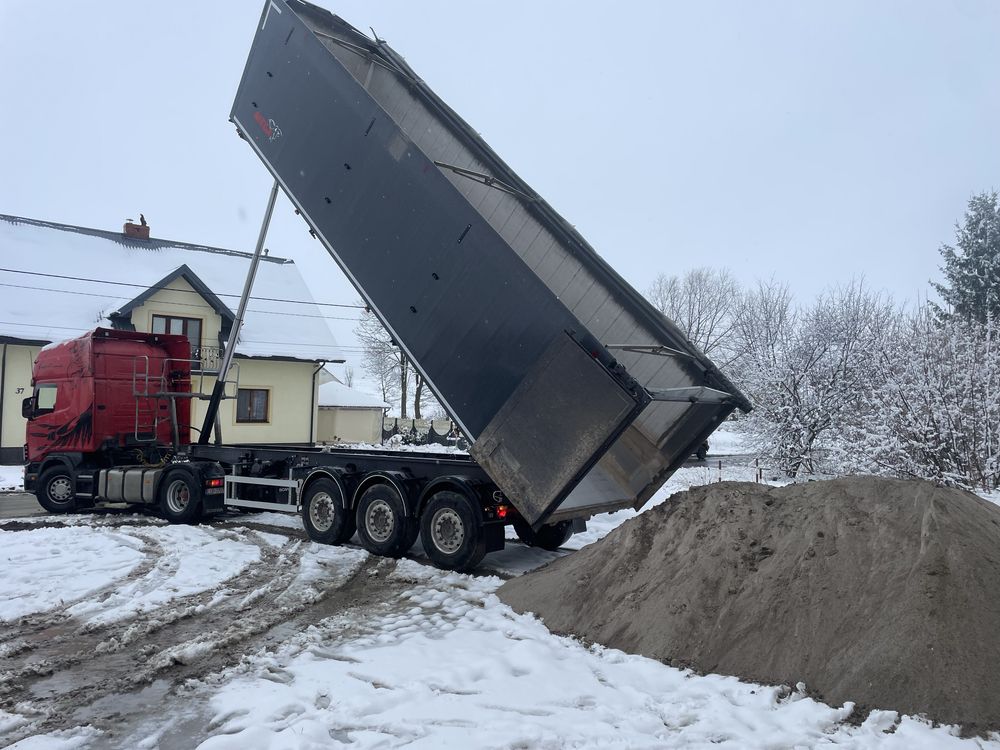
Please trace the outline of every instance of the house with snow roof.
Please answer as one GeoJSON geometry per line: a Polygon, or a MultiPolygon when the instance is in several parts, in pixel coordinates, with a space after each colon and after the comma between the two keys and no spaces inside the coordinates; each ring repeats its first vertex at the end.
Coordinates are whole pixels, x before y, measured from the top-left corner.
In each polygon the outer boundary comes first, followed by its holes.
{"type": "MultiPolygon", "coordinates": [[[[124,232],[105,231],[0,214],[0,463],[21,463],[25,430],[20,401],[31,393],[31,366],[39,350],[48,343],[73,338],[99,326],[138,331],[183,334],[189,337],[200,391],[210,392],[231,330],[251,255],[243,252],[148,237],[148,226],[127,224],[124,232]]],[[[324,363],[343,362],[332,334],[293,261],[269,255],[262,258],[235,353],[236,370],[228,379],[236,381],[220,408],[220,424],[225,442],[310,444],[317,440],[319,373],[324,363]]],[[[195,400],[192,423],[200,428],[206,403],[195,400]]]]}
{"type": "Polygon", "coordinates": [[[348,443],[364,443],[377,444],[382,442],[383,419],[390,405],[378,397],[348,386],[332,375],[331,379],[319,385],[319,404],[317,442],[325,444],[348,443]]]}

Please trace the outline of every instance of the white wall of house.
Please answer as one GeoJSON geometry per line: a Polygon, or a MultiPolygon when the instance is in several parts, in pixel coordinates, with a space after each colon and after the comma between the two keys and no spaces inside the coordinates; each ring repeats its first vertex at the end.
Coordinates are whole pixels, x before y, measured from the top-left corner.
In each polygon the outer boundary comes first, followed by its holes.
{"type": "Polygon", "coordinates": [[[383,408],[350,407],[319,407],[317,442],[330,444],[339,442],[380,444],[382,436],[383,408]]]}
{"type": "Polygon", "coordinates": [[[41,347],[16,344],[0,344],[0,357],[4,363],[3,370],[2,413],[0,436],[0,463],[21,464],[22,449],[25,442],[26,421],[21,417],[21,401],[31,394],[31,372],[34,359],[41,347]]]}
{"type": "Polygon", "coordinates": [[[200,345],[218,347],[222,318],[184,278],[176,278],[167,285],[171,288],[159,290],[143,303],[132,309],[131,318],[136,330],[146,332],[152,331],[153,315],[159,315],[200,319],[202,323],[201,342],[191,342],[193,347],[200,345]]]}
{"type": "MultiPolygon", "coordinates": [[[[313,374],[317,367],[315,363],[237,358],[233,361],[239,372],[230,374],[229,381],[238,380],[239,389],[267,390],[267,422],[244,422],[237,419],[237,399],[225,399],[220,406],[220,417],[223,439],[225,443],[314,443],[316,433],[316,395],[313,374]]],[[[195,407],[194,425],[200,429],[208,402],[198,401],[195,407]]],[[[205,377],[202,388],[209,394],[214,387],[215,378],[205,377]]],[[[234,387],[228,386],[226,395],[235,396],[234,387]]],[[[197,433],[192,432],[192,440],[197,440],[197,433]]]]}

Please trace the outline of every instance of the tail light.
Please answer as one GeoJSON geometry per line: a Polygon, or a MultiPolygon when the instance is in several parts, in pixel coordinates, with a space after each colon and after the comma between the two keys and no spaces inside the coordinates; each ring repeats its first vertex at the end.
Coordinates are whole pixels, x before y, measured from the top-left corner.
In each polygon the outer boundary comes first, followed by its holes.
{"type": "Polygon", "coordinates": [[[205,481],[205,488],[220,488],[224,486],[224,477],[213,477],[215,478],[210,478],[205,481]]]}
{"type": "Polygon", "coordinates": [[[508,512],[508,506],[504,505],[499,505],[496,512],[498,519],[506,519],[508,512]]]}

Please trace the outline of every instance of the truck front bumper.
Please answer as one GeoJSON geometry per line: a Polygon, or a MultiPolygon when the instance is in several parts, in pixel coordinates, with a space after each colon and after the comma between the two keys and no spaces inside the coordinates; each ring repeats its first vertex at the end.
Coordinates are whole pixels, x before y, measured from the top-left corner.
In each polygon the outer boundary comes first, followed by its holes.
{"type": "Polygon", "coordinates": [[[24,490],[25,492],[34,494],[36,487],[39,474],[40,463],[30,463],[25,466],[24,471],[24,490]]]}

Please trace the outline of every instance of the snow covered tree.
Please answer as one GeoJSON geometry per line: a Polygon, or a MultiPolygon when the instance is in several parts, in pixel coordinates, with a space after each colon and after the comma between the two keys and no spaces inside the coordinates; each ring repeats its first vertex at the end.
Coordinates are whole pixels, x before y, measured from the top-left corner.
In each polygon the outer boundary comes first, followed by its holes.
{"type": "Polygon", "coordinates": [[[1000,319],[1000,204],[996,191],[975,196],[969,202],[963,225],[956,225],[956,246],[943,245],[940,250],[945,263],[941,270],[947,279],[945,284],[933,283],[934,288],[958,318],[985,323],[990,316],[994,320],[1000,319]]]}
{"type": "Polygon", "coordinates": [[[823,293],[812,306],[795,310],[787,287],[771,282],[762,284],[745,295],[737,315],[736,332],[742,355],[735,373],[738,383],[756,406],[745,422],[745,429],[755,438],[763,453],[789,476],[816,471],[819,449],[829,450],[840,431],[856,413],[867,410],[876,381],[873,363],[896,314],[891,301],[872,291],[859,281],[823,293]]]}
{"type": "Polygon", "coordinates": [[[719,367],[724,368],[730,364],[734,356],[731,345],[736,315],[741,293],[740,286],[730,272],[725,269],[698,268],[689,271],[682,276],[668,276],[661,273],[646,292],[646,297],[656,308],[677,325],[691,342],[714,360],[719,367]]]}
{"type": "Polygon", "coordinates": [[[742,424],[758,446],[762,456],[776,456],[788,453],[791,449],[786,444],[783,426],[788,407],[788,393],[783,384],[785,365],[798,326],[790,292],[787,286],[773,281],[759,282],[756,288],[747,291],[741,299],[735,320],[734,334],[741,356],[731,374],[737,384],[754,405],[754,410],[742,424]]]}
{"type": "Polygon", "coordinates": [[[940,322],[926,307],[901,322],[876,361],[880,371],[878,387],[873,394],[873,407],[845,438],[852,446],[852,454],[846,464],[849,469],[929,479],[970,489],[1000,489],[1000,331],[994,318],[982,324],[953,317],[940,322]]]}

